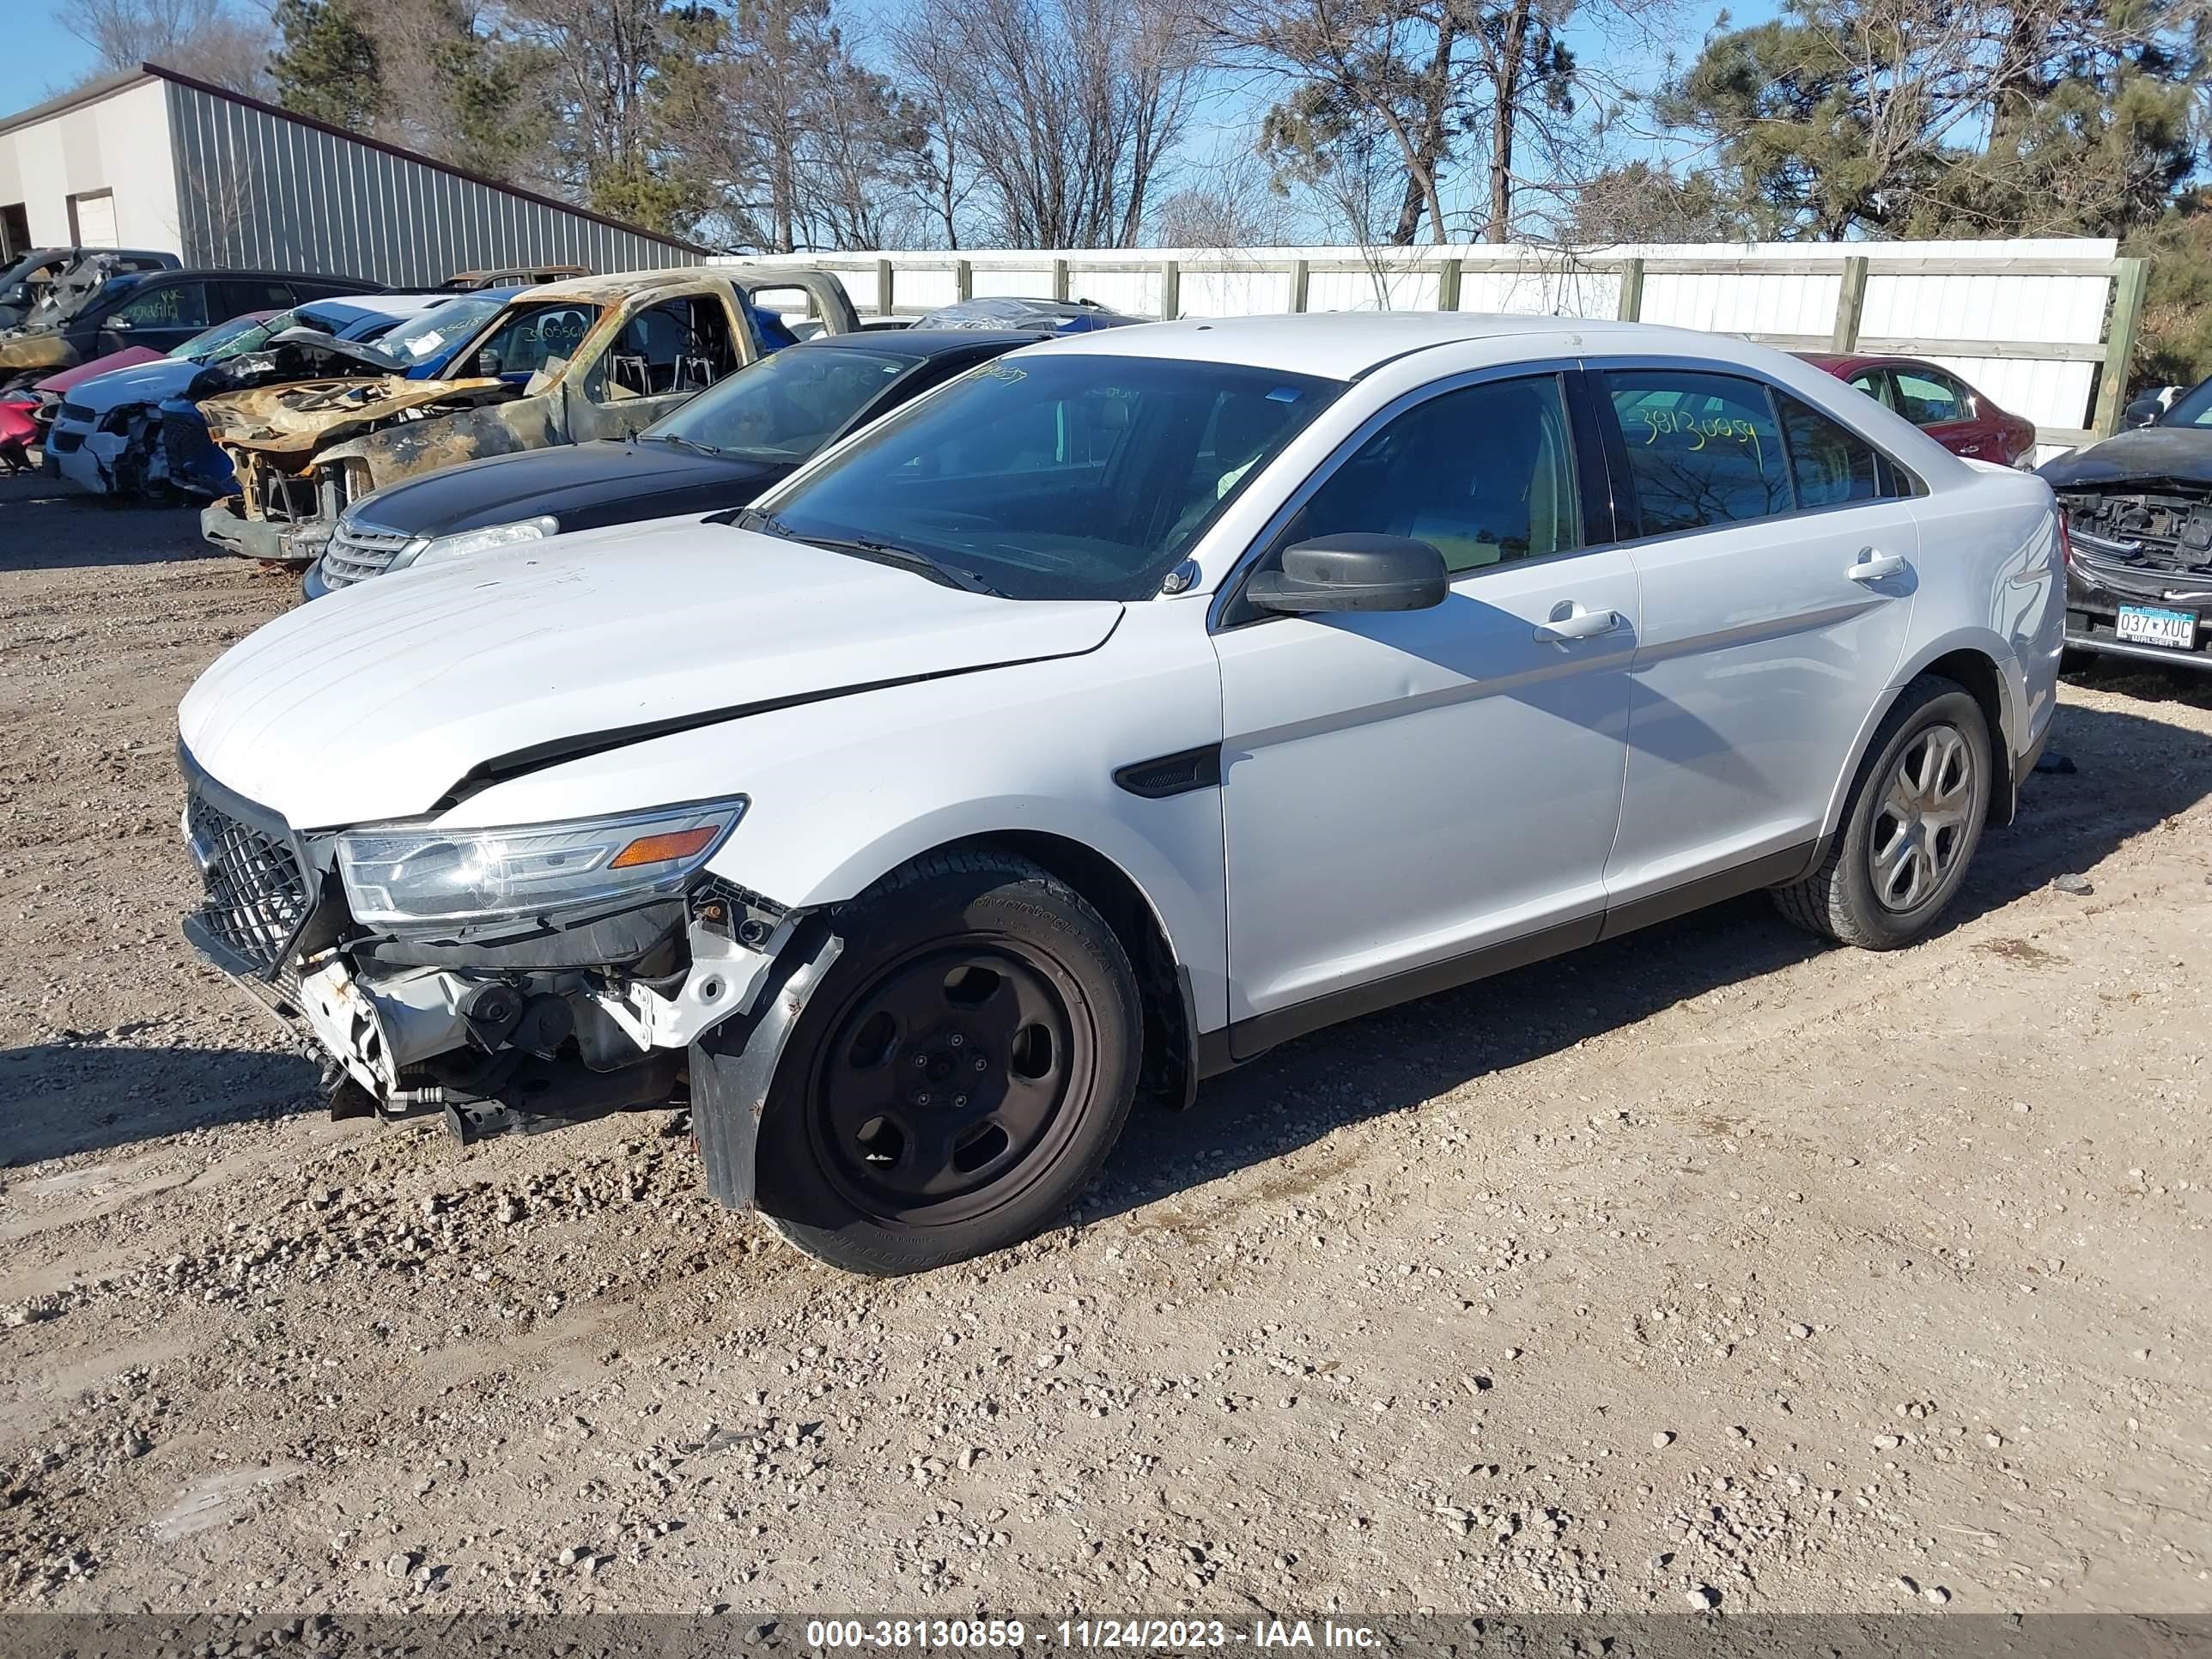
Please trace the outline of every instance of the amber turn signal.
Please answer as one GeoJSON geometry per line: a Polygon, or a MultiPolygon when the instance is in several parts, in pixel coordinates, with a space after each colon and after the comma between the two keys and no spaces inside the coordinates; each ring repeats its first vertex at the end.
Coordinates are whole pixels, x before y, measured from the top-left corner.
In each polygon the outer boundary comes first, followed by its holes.
{"type": "Polygon", "coordinates": [[[684,830],[653,835],[635,840],[616,854],[607,867],[619,869],[686,858],[697,854],[710,845],[720,830],[720,825],[707,825],[684,830]]]}

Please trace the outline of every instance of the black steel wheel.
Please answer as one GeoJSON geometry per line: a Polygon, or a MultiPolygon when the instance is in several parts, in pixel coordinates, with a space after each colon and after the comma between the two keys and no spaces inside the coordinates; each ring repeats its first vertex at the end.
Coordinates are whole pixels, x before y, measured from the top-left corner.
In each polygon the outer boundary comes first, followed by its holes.
{"type": "Polygon", "coordinates": [[[1141,1021],[1135,981],[1117,938],[1090,904],[1038,866],[1002,853],[976,851],[933,855],[896,871],[840,913],[845,949],[809,1006],[781,1066],[763,1119],[759,1180],[761,1209],[781,1232],[813,1255],[858,1271],[892,1274],[939,1266],[1018,1242],[1059,1212],[1094,1175],[1125,1121],[1139,1073],[1141,1021]]]}

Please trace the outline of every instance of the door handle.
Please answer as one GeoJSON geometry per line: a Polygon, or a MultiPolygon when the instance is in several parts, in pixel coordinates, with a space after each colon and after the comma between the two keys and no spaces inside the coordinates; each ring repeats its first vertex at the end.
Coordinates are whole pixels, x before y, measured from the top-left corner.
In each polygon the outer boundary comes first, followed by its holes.
{"type": "Polygon", "coordinates": [[[1962,455],[1978,455],[1981,452],[1981,446],[1978,444],[1962,445],[1958,452],[1962,455]]]}
{"type": "Polygon", "coordinates": [[[1616,630],[1622,623],[1618,613],[1611,610],[1591,611],[1567,611],[1565,604],[1556,608],[1553,618],[1534,628],[1534,638],[1539,641],[1560,642],[1592,638],[1616,630]]]}
{"type": "Polygon", "coordinates": [[[1873,582],[1899,574],[1906,569],[1906,562],[1901,556],[1891,554],[1878,554],[1869,547],[1861,550],[1858,562],[1848,568],[1844,574],[1849,580],[1860,582],[1873,582]]]}

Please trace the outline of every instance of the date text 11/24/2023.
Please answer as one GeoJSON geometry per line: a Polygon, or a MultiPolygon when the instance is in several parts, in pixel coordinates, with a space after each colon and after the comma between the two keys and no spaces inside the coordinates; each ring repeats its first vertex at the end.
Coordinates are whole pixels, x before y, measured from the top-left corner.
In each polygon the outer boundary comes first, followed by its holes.
{"type": "Polygon", "coordinates": [[[808,1620],[804,1629],[805,1648],[821,1651],[988,1649],[1018,1649],[1036,1637],[1057,1637],[1060,1646],[1084,1650],[1127,1649],[1170,1651],[1243,1647],[1260,1649],[1366,1649],[1382,1644],[1378,1634],[1365,1626],[1298,1620],[1255,1620],[1246,1625],[1201,1619],[1089,1618],[1029,1622],[1019,1620],[860,1619],[808,1620]]]}

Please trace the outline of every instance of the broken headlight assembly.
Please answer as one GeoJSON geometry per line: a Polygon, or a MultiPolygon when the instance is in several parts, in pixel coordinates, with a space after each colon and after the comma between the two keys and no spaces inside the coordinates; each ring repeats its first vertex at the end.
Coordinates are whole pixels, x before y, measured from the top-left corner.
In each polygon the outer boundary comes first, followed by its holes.
{"type": "Polygon", "coordinates": [[[560,531],[559,520],[550,514],[524,520],[420,540],[401,551],[389,568],[394,570],[456,560],[516,544],[556,535],[560,531]]]}
{"type": "Polygon", "coordinates": [[[714,854],[743,817],[748,799],[739,797],[591,820],[471,830],[400,826],[364,828],[337,837],[337,860],[353,919],[364,927],[406,932],[456,925],[558,917],[620,908],[675,893],[714,854]]]}

